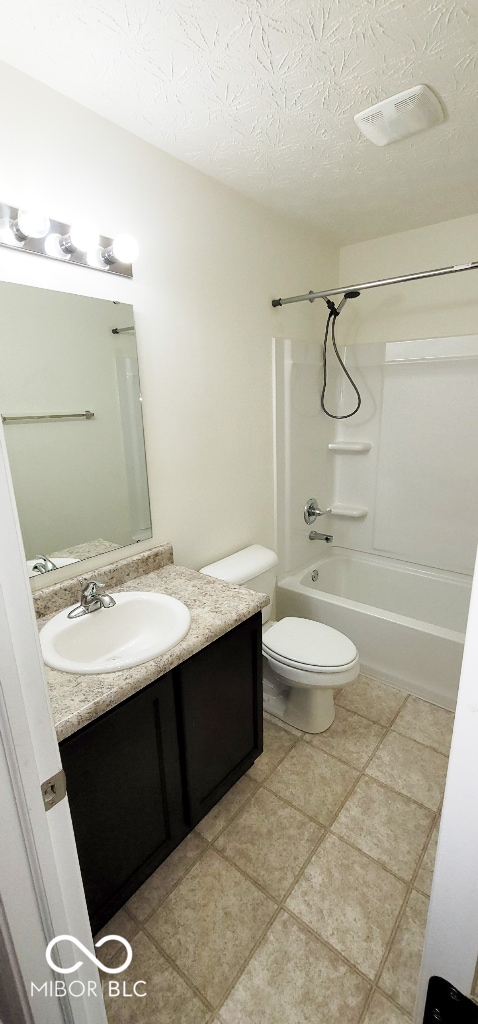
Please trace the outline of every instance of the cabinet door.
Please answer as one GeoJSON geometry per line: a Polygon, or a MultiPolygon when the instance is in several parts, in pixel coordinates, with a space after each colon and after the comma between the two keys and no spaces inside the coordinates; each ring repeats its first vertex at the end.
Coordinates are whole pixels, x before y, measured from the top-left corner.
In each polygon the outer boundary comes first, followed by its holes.
{"type": "Polygon", "coordinates": [[[187,830],[183,821],[181,781],[172,678],[170,673],[114,708],[61,744],[60,750],[67,781],[67,789],[82,875],[93,932],[100,928],[174,848],[187,830]]]}
{"type": "Polygon", "coordinates": [[[262,663],[261,656],[262,640],[261,615],[258,614],[235,628],[177,668],[178,703],[184,748],[187,810],[190,826],[195,825],[253,763],[262,751],[262,663]]]}

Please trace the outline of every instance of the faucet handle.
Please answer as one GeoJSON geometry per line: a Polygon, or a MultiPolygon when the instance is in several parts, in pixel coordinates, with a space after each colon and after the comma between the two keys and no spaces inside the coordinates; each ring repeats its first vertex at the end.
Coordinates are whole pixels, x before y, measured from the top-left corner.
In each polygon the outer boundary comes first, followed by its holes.
{"type": "Polygon", "coordinates": [[[72,608],[68,614],[68,618],[75,618],[81,615],[98,610],[101,608],[112,608],[116,603],[110,595],[100,596],[99,589],[105,589],[105,584],[93,579],[82,581],[81,588],[81,597],[79,605],[72,608]]]}
{"type": "Polygon", "coordinates": [[[81,603],[83,604],[94,599],[98,594],[98,590],[104,588],[105,584],[99,582],[93,579],[91,579],[83,582],[81,590],[81,603]]]}
{"type": "Polygon", "coordinates": [[[328,508],[324,510],[319,507],[317,499],[311,497],[307,502],[304,508],[304,520],[307,525],[311,525],[319,517],[323,515],[329,514],[332,510],[328,508]]]}

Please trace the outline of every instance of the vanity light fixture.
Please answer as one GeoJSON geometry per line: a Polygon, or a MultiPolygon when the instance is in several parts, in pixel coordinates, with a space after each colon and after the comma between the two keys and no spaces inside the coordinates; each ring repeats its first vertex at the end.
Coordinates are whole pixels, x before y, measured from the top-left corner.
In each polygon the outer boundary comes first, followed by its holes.
{"type": "Polygon", "coordinates": [[[94,223],[88,220],[78,221],[68,224],[49,219],[44,213],[32,210],[18,209],[0,202],[0,245],[99,270],[120,276],[133,277],[132,264],[139,252],[138,244],[132,236],[126,233],[120,234],[113,239],[100,235],[98,229],[94,223]]]}

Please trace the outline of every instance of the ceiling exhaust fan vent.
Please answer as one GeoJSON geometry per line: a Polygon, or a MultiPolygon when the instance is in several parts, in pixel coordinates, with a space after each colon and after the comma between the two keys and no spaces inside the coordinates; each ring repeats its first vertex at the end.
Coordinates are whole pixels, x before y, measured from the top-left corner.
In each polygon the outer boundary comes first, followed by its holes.
{"type": "Polygon", "coordinates": [[[370,141],[379,146],[384,146],[439,124],[444,120],[443,110],[437,97],[426,85],[420,85],[386,99],[355,115],[354,120],[359,129],[370,141]]]}

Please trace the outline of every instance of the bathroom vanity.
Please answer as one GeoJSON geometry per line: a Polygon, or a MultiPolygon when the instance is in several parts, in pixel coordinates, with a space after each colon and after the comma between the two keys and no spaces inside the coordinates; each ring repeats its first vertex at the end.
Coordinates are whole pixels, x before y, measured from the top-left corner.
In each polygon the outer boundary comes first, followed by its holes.
{"type": "Polygon", "coordinates": [[[93,932],[97,932],[249,767],[262,751],[261,614],[257,614],[61,743],[60,749],[83,879],[93,932]]]}
{"type": "MultiPolygon", "coordinates": [[[[266,597],[169,563],[162,567],[128,579],[116,589],[158,590],[179,597],[190,609],[192,621],[189,633],[177,646],[159,658],[123,672],[76,676],[46,668],[85,891],[93,933],[100,929],[253,763],[262,751],[261,609],[267,601],[266,597]]],[[[56,600],[69,604],[72,591],[61,594],[60,584],[56,600]]],[[[115,592],[108,577],[110,569],[97,574],[115,592]]],[[[77,593],[77,580],[71,585],[77,593]]]]}

